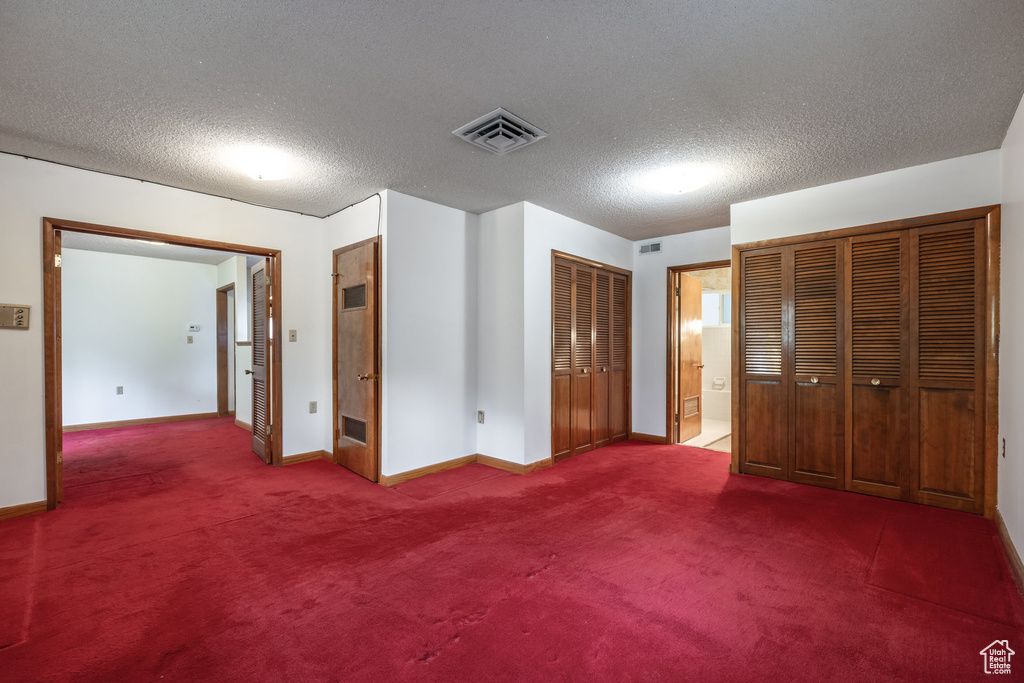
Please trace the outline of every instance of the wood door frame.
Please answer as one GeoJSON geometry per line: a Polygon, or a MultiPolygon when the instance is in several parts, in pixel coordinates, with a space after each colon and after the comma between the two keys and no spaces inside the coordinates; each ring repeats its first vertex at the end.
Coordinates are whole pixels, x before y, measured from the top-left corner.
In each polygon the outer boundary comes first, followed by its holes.
{"type": "MultiPolygon", "coordinates": [[[[376,245],[374,282],[376,341],[374,373],[378,375],[375,413],[375,428],[377,432],[376,445],[376,482],[385,485],[381,477],[382,465],[381,451],[382,439],[382,397],[383,393],[382,348],[383,337],[381,328],[382,320],[381,278],[382,262],[380,250],[380,235],[332,250],[331,274],[336,267],[337,258],[340,254],[372,244],[376,245]]],[[[338,436],[340,425],[338,419],[338,292],[340,283],[335,280],[332,284],[332,425],[332,460],[336,465],[339,461],[338,436]]]]}
{"type": "Polygon", "coordinates": [[[219,417],[234,413],[229,409],[228,368],[228,363],[234,364],[234,339],[228,339],[222,345],[221,340],[222,334],[226,337],[229,327],[227,318],[229,314],[227,308],[228,292],[235,293],[235,282],[219,287],[216,291],[217,339],[217,412],[219,417]],[[229,358],[229,348],[231,357],[229,358]]]}
{"type": "Polygon", "coordinates": [[[273,324],[273,339],[271,343],[272,415],[273,430],[268,444],[272,450],[272,464],[281,466],[283,454],[283,428],[281,336],[282,329],[281,300],[281,250],[257,247],[176,235],[143,231],[48,217],[42,219],[43,245],[43,276],[45,449],[47,489],[47,510],[56,509],[58,502],[58,481],[62,476],[62,463],[57,460],[62,457],[62,383],[61,312],[62,308],[61,271],[54,258],[61,253],[61,232],[73,232],[149,241],[156,241],[178,246],[195,247],[234,254],[260,256],[268,259],[272,275],[271,286],[276,307],[273,324]]]}
{"type": "MultiPolygon", "coordinates": [[[[551,285],[548,320],[550,325],[550,349],[548,377],[551,377],[555,352],[554,300],[555,260],[559,259],[622,275],[626,277],[626,376],[625,383],[626,431],[627,439],[632,437],[632,430],[632,271],[553,249],[551,252],[549,281],[551,285]]],[[[554,384],[552,380],[549,395],[549,405],[552,409],[550,426],[551,434],[549,440],[551,453],[555,453],[554,430],[554,408],[555,403],[554,384]]],[[[572,441],[570,428],[570,450],[572,441]]]]}
{"type": "MultiPolygon", "coordinates": [[[[673,445],[678,443],[678,427],[675,423],[674,418],[675,414],[681,410],[675,399],[674,383],[678,381],[678,371],[673,362],[673,352],[679,340],[674,333],[677,326],[677,322],[674,304],[674,280],[676,274],[703,270],[707,270],[734,266],[731,260],[719,260],[685,265],[672,266],[667,268],[667,321],[666,363],[666,443],[673,445]]],[[[735,403],[735,398],[731,396],[731,401],[735,403]]]]}
{"type": "MultiPolygon", "coordinates": [[[[732,245],[733,289],[733,305],[739,310],[741,305],[741,285],[740,256],[743,252],[759,248],[780,246],[894,231],[969,220],[984,220],[987,251],[982,256],[986,264],[984,326],[985,330],[982,367],[984,392],[978,398],[985,412],[984,449],[983,515],[992,519],[996,513],[999,446],[998,441],[998,378],[1000,234],[1001,205],[996,204],[968,209],[779,238],[732,245]]],[[[733,393],[732,430],[737,434],[739,425],[740,359],[740,325],[734,324],[732,337],[733,393]]],[[[740,470],[740,449],[734,446],[730,471],[737,474],[740,470]]],[[[843,336],[848,336],[850,332],[848,327],[843,336]]],[[[844,339],[844,345],[849,345],[849,339],[844,339]]]]}

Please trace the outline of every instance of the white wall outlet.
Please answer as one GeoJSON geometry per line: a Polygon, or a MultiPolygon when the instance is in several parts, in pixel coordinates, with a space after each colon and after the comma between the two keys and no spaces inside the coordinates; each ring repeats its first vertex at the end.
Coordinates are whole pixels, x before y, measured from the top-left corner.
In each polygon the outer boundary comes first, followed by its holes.
{"type": "Polygon", "coordinates": [[[289,342],[297,342],[297,330],[291,329],[293,330],[289,330],[289,342]]]}
{"type": "Polygon", "coordinates": [[[194,343],[192,335],[188,335],[187,338],[187,344],[192,344],[194,343]]]}
{"type": "Polygon", "coordinates": [[[116,395],[123,395],[124,391],[123,390],[123,386],[116,386],[116,395]]]}
{"type": "Polygon", "coordinates": [[[485,420],[485,415],[484,411],[480,410],[478,410],[477,416],[477,420],[479,424],[484,424],[485,420]]]}
{"type": "Polygon", "coordinates": [[[310,401],[309,404],[309,413],[314,414],[312,413],[317,413],[317,402],[315,401],[310,401]]]}

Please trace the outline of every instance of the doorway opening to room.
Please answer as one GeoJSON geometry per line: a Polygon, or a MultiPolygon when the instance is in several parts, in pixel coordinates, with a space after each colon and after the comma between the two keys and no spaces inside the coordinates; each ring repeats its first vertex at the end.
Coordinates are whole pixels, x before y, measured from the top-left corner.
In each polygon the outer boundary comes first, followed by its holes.
{"type": "Polygon", "coordinates": [[[667,433],[671,442],[731,453],[732,413],[732,276],[729,260],[668,268],[668,400],[667,433]]]}
{"type": "MultiPolygon", "coordinates": [[[[43,220],[44,262],[44,345],[47,488],[47,509],[55,509],[64,497],[64,433],[73,431],[72,444],[88,435],[92,442],[117,435],[108,428],[169,423],[201,425],[193,419],[235,416],[226,423],[226,429],[246,428],[251,432],[241,442],[267,463],[282,464],[281,348],[273,339],[281,340],[280,281],[281,253],[277,250],[47,218],[43,220]]],[[[185,455],[171,443],[164,449],[172,460],[185,455]]],[[[104,464],[98,460],[88,465],[94,471],[104,464]]]]}

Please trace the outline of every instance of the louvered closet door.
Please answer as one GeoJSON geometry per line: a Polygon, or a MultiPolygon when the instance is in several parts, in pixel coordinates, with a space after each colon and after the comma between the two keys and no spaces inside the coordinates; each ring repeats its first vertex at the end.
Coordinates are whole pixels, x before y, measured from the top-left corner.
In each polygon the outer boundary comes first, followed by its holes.
{"type": "Polygon", "coordinates": [[[787,365],[791,407],[790,434],[790,480],[835,488],[843,488],[843,404],[841,387],[842,291],[842,250],[839,241],[827,241],[794,246],[790,253],[792,277],[785,280],[790,285],[792,342],[788,346],[790,361],[787,365]]]}
{"type": "Polygon", "coordinates": [[[629,367],[628,362],[629,350],[630,290],[628,277],[623,274],[610,274],[611,286],[611,335],[609,391],[609,441],[613,443],[627,439],[629,435],[629,367]]]}
{"type": "Polygon", "coordinates": [[[552,455],[555,460],[569,456],[571,449],[571,421],[572,355],[573,347],[572,324],[573,264],[560,259],[554,259],[552,285],[552,327],[553,331],[552,370],[552,455]]]}
{"type": "Polygon", "coordinates": [[[612,279],[607,271],[598,270],[595,274],[595,334],[594,357],[593,426],[595,447],[601,447],[609,444],[611,435],[610,420],[611,413],[610,409],[612,329],[611,321],[612,315],[612,279]]]}
{"type": "Polygon", "coordinates": [[[911,356],[912,429],[910,461],[912,496],[917,502],[972,512],[982,512],[984,441],[984,425],[982,405],[984,394],[983,362],[984,332],[983,328],[985,255],[983,220],[954,223],[915,230],[911,236],[912,264],[912,305],[911,356]]]}
{"type": "Polygon", "coordinates": [[[848,382],[847,395],[848,406],[845,468],[848,490],[890,498],[906,497],[909,490],[906,473],[905,419],[909,356],[909,345],[903,342],[909,338],[908,241],[898,232],[853,237],[849,241],[847,295],[850,304],[848,308],[849,350],[846,361],[848,382]]]}
{"type": "Polygon", "coordinates": [[[266,276],[266,259],[254,265],[251,271],[252,298],[252,451],[269,464],[272,458],[267,439],[269,416],[269,385],[268,381],[269,349],[269,333],[271,317],[270,301],[267,295],[266,276]]]}
{"type": "Polygon", "coordinates": [[[740,312],[740,326],[741,396],[739,453],[741,472],[788,479],[788,394],[783,374],[783,248],[771,249],[746,251],[741,254],[740,272],[743,300],[740,312]]]}
{"type": "Polygon", "coordinates": [[[593,399],[594,385],[595,336],[595,269],[574,263],[573,290],[573,346],[571,400],[571,454],[575,455],[594,449],[594,430],[593,423],[594,403],[593,399]]]}

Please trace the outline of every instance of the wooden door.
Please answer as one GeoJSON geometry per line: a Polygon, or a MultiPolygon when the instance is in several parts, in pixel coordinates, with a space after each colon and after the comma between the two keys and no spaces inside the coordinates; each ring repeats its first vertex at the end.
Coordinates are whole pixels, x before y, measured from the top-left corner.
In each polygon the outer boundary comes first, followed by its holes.
{"type": "Polygon", "coordinates": [[[677,412],[675,417],[678,425],[678,442],[684,442],[701,435],[702,399],[702,298],[701,283],[698,279],[678,272],[676,284],[676,319],[678,323],[677,335],[678,343],[676,400],[677,412]]]}
{"type": "Polygon", "coordinates": [[[335,457],[338,464],[375,483],[379,478],[379,382],[378,241],[374,240],[335,251],[335,457]]]}
{"type": "Polygon", "coordinates": [[[909,345],[903,342],[909,338],[908,244],[900,231],[850,237],[847,253],[846,297],[849,303],[846,309],[848,349],[846,361],[846,445],[845,470],[847,490],[889,498],[907,497],[909,489],[906,468],[906,408],[909,359],[909,345]]]}
{"type": "Polygon", "coordinates": [[[630,329],[630,281],[627,275],[616,273],[610,275],[611,285],[611,366],[609,381],[609,442],[614,443],[629,438],[630,383],[629,377],[630,329]]]}
{"type": "Polygon", "coordinates": [[[572,298],[573,264],[567,261],[555,258],[553,262],[552,283],[552,457],[556,460],[570,456],[572,443],[571,434],[571,397],[573,366],[572,298]]]}
{"type": "Polygon", "coordinates": [[[791,332],[787,335],[785,373],[789,390],[789,478],[793,481],[837,488],[843,488],[844,413],[840,374],[842,366],[842,252],[840,243],[834,240],[793,246],[784,251],[783,297],[792,304],[786,308],[786,326],[791,332]]]}
{"type": "Polygon", "coordinates": [[[595,274],[595,323],[593,411],[594,446],[599,448],[609,444],[611,440],[611,387],[612,365],[611,359],[612,343],[612,323],[613,307],[612,278],[608,272],[599,269],[595,274]]]}
{"type": "Polygon", "coordinates": [[[595,269],[581,264],[573,264],[573,329],[572,344],[573,354],[571,394],[571,455],[575,455],[594,449],[594,434],[593,413],[595,325],[595,269]]]}
{"type": "Polygon", "coordinates": [[[910,466],[911,498],[922,503],[972,512],[981,512],[984,487],[984,362],[985,260],[984,221],[972,220],[914,230],[911,235],[911,307],[911,392],[912,396],[910,466]]]}
{"type": "Polygon", "coordinates": [[[779,247],[740,252],[739,290],[743,298],[739,306],[740,344],[740,411],[740,438],[736,444],[741,472],[777,478],[788,478],[788,392],[783,381],[783,249],[779,247]]]}
{"type": "Polygon", "coordinates": [[[272,314],[266,275],[267,262],[265,258],[252,267],[250,276],[252,287],[252,450],[267,463],[272,463],[272,455],[267,437],[271,428],[269,421],[270,412],[268,378],[271,320],[272,314]]]}

